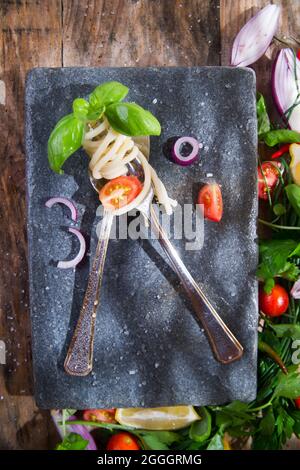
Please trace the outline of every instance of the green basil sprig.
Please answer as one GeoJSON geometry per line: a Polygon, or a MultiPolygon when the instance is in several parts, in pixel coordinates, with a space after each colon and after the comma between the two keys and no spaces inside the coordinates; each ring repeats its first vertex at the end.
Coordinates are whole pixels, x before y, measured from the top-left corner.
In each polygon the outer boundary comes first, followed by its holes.
{"type": "Polygon", "coordinates": [[[121,103],[129,91],[127,87],[120,83],[115,81],[110,82],[106,82],[96,87],[89,97],[89,101],[81,98],[78,98],[73,101],[73,112],[63,118],[57,123],[50,136],[48,142],[48,157],[50,168],[59,174],[63,173],[62,166],[69,157],[81,147],[86,127],[86,123],[98,120],[105,115],[113,129],[125,135],[131,136],[150,135],[159,135],[162,130],[158,121],[151,113],[135,103],[121,103]]]}

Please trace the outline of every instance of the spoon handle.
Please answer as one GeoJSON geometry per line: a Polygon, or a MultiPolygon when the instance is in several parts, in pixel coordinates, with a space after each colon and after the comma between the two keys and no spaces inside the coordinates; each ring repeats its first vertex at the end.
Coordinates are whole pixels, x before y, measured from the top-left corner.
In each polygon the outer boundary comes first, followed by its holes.
{"type": "Polygon", "coordinates": [[[88,279],[88,283],[79,317],[76,328],[69,347],[64,364],[64,369],[69,375],[78,376],[86,376],[91,372],[93,363],[93,350],[95,323],[99,299],[100,290],[103,274],[104,265],[107,251],[108,242],[114,216],[109,212],[105,212],[102,220],[100,233],[93,265],[88,279]]]}
{"type": "Polygon", "coordinates": [[[205,330],[216,359],[220,362],[226,364],[230,363],[241,358],[243,352],[243,348],[239,342],[220,317],[192,276],[184,264],[176,250],[169,240],[166,234],[160,224],[152,205],[151,204],[150,214],[152,226],[157,234],[159,242],[169,258],[175,271],[178,275],[187,294],[192,304],[195,314],[202,324],[205,330]]]}

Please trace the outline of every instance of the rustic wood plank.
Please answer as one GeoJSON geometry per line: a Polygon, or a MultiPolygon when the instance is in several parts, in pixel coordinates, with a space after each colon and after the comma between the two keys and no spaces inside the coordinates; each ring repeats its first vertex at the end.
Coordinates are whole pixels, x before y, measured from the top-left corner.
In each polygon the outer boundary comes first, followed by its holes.
{"type": "Polygon", "coordinates": [[[185,66],[218,64],[220,60],[219,10],[217,1],[211,0],[116,0],[112,1],[98,0],[63,0],[63,60],[64,66],[76,65],[89,66],[147,66],[151,65],[162,66],[185,66]]]}
{"type": "Polygon", "coordinates": [[[61,0],[45,2],[30,0],[1,0],[0,5],[0,69],[1,91],[0,110],[2,117],[0,121],[0,129],[3,144],[0,151],[0,250],[1,254],[0,293],[0,339],[5,340],[7,351],[7,366],[0,365],[0,449],[47,448],[50,444],[53,433],[49,413],[37,410],[32,397],[32,380],[30,334],[30,326],[28,308],[28,284],[25,204],[25,173],[23,135],[24,122],[24,83],[26,72],[31,68],[37,66],[59,66],[61,62],[61,0]]]}

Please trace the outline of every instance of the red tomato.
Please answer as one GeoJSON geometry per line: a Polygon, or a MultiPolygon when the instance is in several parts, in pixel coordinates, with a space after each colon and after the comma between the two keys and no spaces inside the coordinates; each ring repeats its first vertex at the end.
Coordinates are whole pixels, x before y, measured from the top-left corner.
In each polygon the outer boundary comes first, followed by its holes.
{"type": "Polygon", "coordinates": [[[204,205],[204,217],[212,221],[220,222],[223,212],[223,206],[222,195],[220,186],[216,183],[211,184],[207,184],[199,191],[198,198],[197,202],[204,205]]]}
{"type": "Polygon", "coordinates": [[[300,48],[297,52],[297,57],[300,61],[300,48]]]}
{"type": "Polygon", "coordinates": [[[266,293],[263,288],[260,289],[259,296],[259,300],[260,310],[268,316],[272,317],[276,317],[281,315],[285,313],[289,305],[289,297],[287,291],[283,287],[276,283],[270,294],[266,293]]]}
{"type": "Polygon", "coordinates": [[[267,185],[271,193],[275,187],[278,181],[280,172],[281,164],[278,162],[263,162],[260,169],[258,166],[258,195],[260,199],[268,200],[268,196],[267,185]],[[265,184],[265,179],[267,184],[265,184]]]}
{"type": "Polygon", "coordinates": [[[83,418],[85,421],[104,422],[111,423],[115,423],[115,409],[91,409],[89,410],[84,410],[83,414],[83,418]]]}
{"type": "Polygon", "coordinates": [[[121,432],[112,436],[109,440],[106,449],[109,450],[140,450],[140,447],[136,438],[130,434],[126,432],[121,432]]]}
{"type": "Polygon", "coordinates": [[[294,400],[296,408],[300,410],[300,397],[299,397],[294,400]]]}
{"type": "Polygon", "coordinates": [[[107,182],[103,187],[100,192],[99,197],[101,202],[105,208],[112,209],[117,209],[123,207],[128,204],[135,199],[137,195],[141,192],[142,188],[142,184],[139,179],[135,176],[131,175],[132,176],[121,176],[113,179],[107,182]]]}

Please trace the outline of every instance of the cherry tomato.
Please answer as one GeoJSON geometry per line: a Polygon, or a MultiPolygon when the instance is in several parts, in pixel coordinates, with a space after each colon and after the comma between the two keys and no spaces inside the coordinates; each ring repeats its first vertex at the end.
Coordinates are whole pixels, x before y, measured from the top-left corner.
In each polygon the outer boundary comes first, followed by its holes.
{"type": "Polygon", "coordinates": [[[258,166],[258,195],[260,199],[268,200],[268,196],[267,185],[271,193],[275,187],[278,181],[280,172],[281,164],[278,162],[263,162],[260,169],[258,166]],[[266,179],[266,184],[265,182],[266,179]]]}
{"type": "Polygon", "coordinates": [[[294,400],[296,408],[300,410],[300,397],[299,397],[294,400]]]}
{"type": "Polygon", "coordinates": [[[84,410],[83,414],[83,418],[85,421],[104,422],[111,423],[115,423],[115,409],[91,409],[89,410],[84,410]]]}
{"type": "Polygon", "coordinates": [[[222,195],[220,186],[216,183],[212,183],[210,184],[206,184],[199,192],[197,202],[204,205],[204,217],[212,221],[218,222],[221,220],[223,212],[223,206],[222,195]]]}
{"type": "Polygon", "coordinates": [[[117,209],[123,207],[128,204],[135,199],[137,195],[141,192],[142,188],[142,184],[139,179],[135,176],[131,175],[132,176],[121,176],[113,179],[107,182],[100,191],[99,198],[104,207],[110,209],[117,209]]]}
{"type": "Polygon", "coordinates": [[[300,61],[300,48],[297,52],[297,57],[300,61]]]}
{"type": "Polygon", "coordinates": [[[289,297],[287,292],[280,284],[275,284],[275,285],[269,295],[266,293],[263,288],[260,289],[259,296],[259,300],[260,310],[268,316],[272,317],[276,317],[281,315],[285,313],[289,305],[289,297]]]}
{"type": "Polygon", "coordinates": [[[141,448],[140,447],[136,438],[130,434],[126,432],[121,432],[112,436],[109,440],[106,449],[109,450],[138,450],[141,448]]]}

